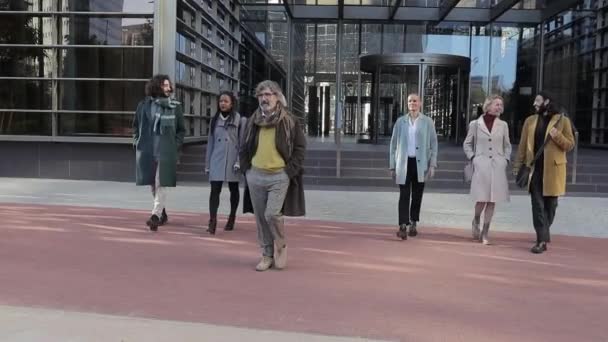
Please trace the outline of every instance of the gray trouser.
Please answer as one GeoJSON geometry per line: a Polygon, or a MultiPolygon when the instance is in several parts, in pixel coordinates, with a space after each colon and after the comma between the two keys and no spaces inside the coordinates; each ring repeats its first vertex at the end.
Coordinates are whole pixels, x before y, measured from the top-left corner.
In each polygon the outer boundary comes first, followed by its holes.
{"type": "Polygon", "coordinates": [[[288,188],[289,184],[289,178],[284,171],[273,173],[253,168],[246,173],[246,178],[250,194],[252,204],[257,224],[258,240],[265,256],[274,257],[274,243],[281,247],[285,245],[284,224],[282,213],[282,209],[288,188]]]}

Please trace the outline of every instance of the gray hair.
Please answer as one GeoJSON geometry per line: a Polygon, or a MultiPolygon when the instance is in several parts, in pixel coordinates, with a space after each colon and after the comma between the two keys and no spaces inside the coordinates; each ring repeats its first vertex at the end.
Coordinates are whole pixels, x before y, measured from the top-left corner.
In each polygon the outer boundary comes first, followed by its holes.
{"type": "Polygon", "coordinates": [[[264,80],[257,85],[255,90],[256,96],[264,90],[267,89],[274,93],[277,97],[279,101],[284,108],[287,108],[287,102],[281,88],[277,82],[270,80],[264,80]]]}
{"type": "Polygon", "coordinates": [[[485,101],[484,101],[482,109],[484,114],[487,113],[488,110],[491,104],[496,100],[501,100],[503,103],[504,106],[504,100],[502,96],[498,95],[492,95],[487,97],[486,97],[485,101]]]}

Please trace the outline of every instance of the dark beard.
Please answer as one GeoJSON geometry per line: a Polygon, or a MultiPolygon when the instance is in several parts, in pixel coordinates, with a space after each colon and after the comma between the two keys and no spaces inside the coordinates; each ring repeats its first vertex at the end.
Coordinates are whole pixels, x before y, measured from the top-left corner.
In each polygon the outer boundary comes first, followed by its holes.
{"type": "Polygon", "coordinates": [[[536,111],[537,114],[544,114],[546,112],[546,108],[547,109],[545,104],[544,103],[539,106],[539,107],[536,111]]]}

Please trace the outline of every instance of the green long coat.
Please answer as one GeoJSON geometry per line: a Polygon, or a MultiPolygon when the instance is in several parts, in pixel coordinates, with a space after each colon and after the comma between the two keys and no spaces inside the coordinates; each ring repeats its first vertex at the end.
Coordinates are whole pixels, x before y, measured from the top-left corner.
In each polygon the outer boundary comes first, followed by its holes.
{"type": "MultiPolygon", "coordinates": [[[[174,109],[165,108],[161,116],[161,120],[163,127],[160,140],[159,174],[161,187],[176,187],[176,173],[178,157],[178,151],[183,142],[185,131],[183,116],[181,105],[177,101],[177,105],[174,109]]],[[[153,130],[154,118],[150,115],[152,102],[155,100],[151,97],[147,97],[138,104],[133,124],[134,136],[134,143],[136,151],[136,185],[153,185],[155,181],[155,160],[153,154],[153,130]]]]}

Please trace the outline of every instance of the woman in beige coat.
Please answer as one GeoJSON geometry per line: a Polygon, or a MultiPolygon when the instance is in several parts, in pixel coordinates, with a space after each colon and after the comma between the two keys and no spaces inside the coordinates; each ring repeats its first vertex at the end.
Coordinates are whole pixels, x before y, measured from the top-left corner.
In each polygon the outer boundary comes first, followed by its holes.
{"type": "Polygon", "coordinates": [[[504,110],[504,106],[502,97],[495,95],[486,98],[483,107],[484,114],[470,123],[467,136],[464,142],[463,147],[467,158],[472,161],[474,169],[470,193],[475,203],[475,212],[472,224],[472,237],[485,245],[489,244],[488,235],[490,225],[495,209],[495,203],[509,201],[509,190],[506,170],[509,163],[512,149],[509,137],[508,124],[498,118],[504,110]],[[483,230],[479,229],[482,211],[484,215],[483,230]]]}

